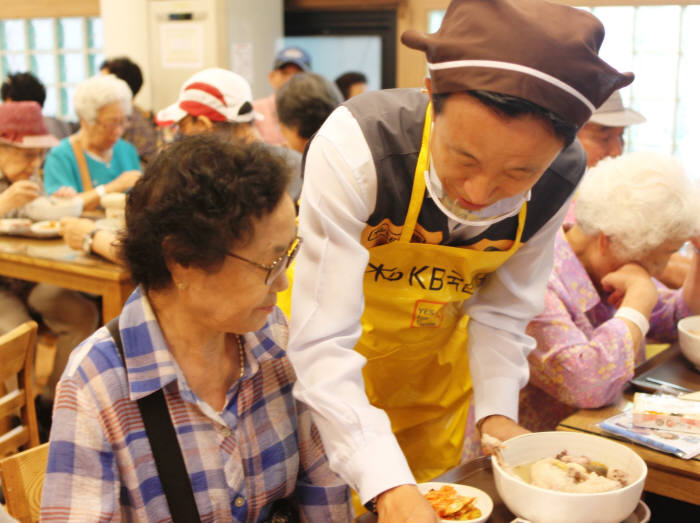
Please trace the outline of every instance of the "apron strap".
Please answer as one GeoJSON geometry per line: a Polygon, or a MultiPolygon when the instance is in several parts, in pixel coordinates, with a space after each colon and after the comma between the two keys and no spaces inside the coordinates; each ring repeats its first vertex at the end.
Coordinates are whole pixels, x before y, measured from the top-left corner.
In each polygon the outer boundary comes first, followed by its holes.
{"type": "MultiPolygon", "coordinates": [[[[432,102],[429,102],[426,111],[424,126],[420,150],[414,174],[414,181],[408,209],[399,240],[400,242],[409,243],[411,241],[422,205],[426,188],[426,183],[424,173],[429,167],[430,147],[430,139],[432,127],[432,102]]],[[[512,248],[517,248],[520,243],[526,220],[527,210],[527,202],[524,202],[519,212],[518,219],[518,226],[515,240],[512,248]]]]}
{"type": "Polygon", "coordinates": [[[75,156],[83,187],[83,193],[93,189],[93,185],[90,176],[84,152],[79,142],[77,133],[69,136],[69,142],[75,156]]]}
{"type": "Polygon", "coordinates": [[[526,222],[527,210],[527,202],[523,202],[523,204],[519,212],[518,217],[518,226],[515,239],[511,248],[512,249],[516,249],[520,245],[524,228],[526,222]]]}
{"type": "Polygon", "coordinates": [[[399,240],[401,242],[409,243],[411,241],[422,205],[425,192],[425,181],[423,173],[427,169],[428,163],[430,138],[432,123],[431,115],[432,113],[432,102],[429,102],[427,106],[424,126],[420,150],[414,175],[414,181],[412,189],[411,197],[406,217],[399,240]]]}

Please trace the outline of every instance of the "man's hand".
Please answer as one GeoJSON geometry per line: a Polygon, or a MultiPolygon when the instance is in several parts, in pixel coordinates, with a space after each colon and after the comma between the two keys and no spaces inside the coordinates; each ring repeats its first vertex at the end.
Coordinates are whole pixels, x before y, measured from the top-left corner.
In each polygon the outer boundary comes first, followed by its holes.
{"type": "Polygon", "coordinates": [[[60,220],[60,231],[63,238],[70,248],[80,251],[83,247],[83,241],[86,235],[92,231],[96,226],[94,221],[85,218],[65,217],[60,220]]]}
{"type": "Polygon", "coordinates": [[[135,170],[130,170],[122,173],[115,179],[105,185],[105,188],[108,193],[125,192],[133,187],[134,185],[142,175],[141,171],[135,170]]]}
{"type": "MultiPolygon", "coordinates": [[[[522,427],[508,417],[500,415],[493,415],[485,418],[480,427],[481,434],[487,434],[503,442],[516,436],[517,436],[531,432],[522,427]]],[[[482,447],[482,450],[487,454],[491,453],[489,448],[482,447]]]]}
{"type": "Polygon", "coordinates": [[[36,183],[28,180],[20,180],[13,183],[4,191],[0,195],[0,207],[5,211],[1,214],[23,206],[38,197],[40,189],[36,183]]]}
{"type": "Polygon", "coordinates": [[[433,508],[415,485],[402,485],[386,491],[379,495],[376,502],[379,523],[439,523],[440,520],[433,508]]]}
{"type": "Polygon", "coordinates": [[[604,290],[611,293],[607,299],[608,303],[618,308],[625,306],[633,308],[649,318],[654,307],[658,300],[658,293],[650,275],[645,268],[636,263],[629,263],[624,265],[617,270],[606,275],[601,280],[601,284],[604,290]]]}

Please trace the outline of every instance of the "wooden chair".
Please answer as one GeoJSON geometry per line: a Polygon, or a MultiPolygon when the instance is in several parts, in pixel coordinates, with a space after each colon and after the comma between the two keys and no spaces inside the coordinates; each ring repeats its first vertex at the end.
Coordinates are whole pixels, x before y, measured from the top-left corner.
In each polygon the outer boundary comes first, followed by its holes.
{"type": "Polygon", "coordinates": [[[46,443],[0,460],[0,478],[6,502],[6,508],[9,514],[22,523],[33,523],[39,521],[42,490],[48,457],[49,444],[46,443]]]}
{"type": "MultiPolygon", "coordinates": [[[[37,329],[37,323],[30,321],[19,326],[8,333],[0,337],[0,385],[5,383],[12,378],[17,379],[17,388],[11,390],[0,397],[0,429],[4,429],[0,434],[0,458],[24,449],[28,449],[39,444],[38,424],[35,410],[32,380],[33,362],[37,329]],[[12,418],[19,415],[20,424],[11,429],[12,418]]],[[[0,393],[5,391],[3,386],[0,393]]]]}

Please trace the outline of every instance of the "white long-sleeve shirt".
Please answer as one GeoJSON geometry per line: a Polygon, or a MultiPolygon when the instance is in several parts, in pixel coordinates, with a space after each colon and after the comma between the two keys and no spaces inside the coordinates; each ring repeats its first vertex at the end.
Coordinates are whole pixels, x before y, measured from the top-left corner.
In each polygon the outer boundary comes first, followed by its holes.
{"type": "MultiPolygon", "coordinates": [[[[326,121],[311,143],[307,154],[301,203],[299,233],[305,241],[296,263],[292,303],[289,355],[297,374],[294,396],[311,406],[333,469],[359,493],[363,503],[389,488],[416,482],[392,432],[388,415],[369,404],[361,371],[367,359],[353,349],[362,332],[360,320],[364,309],[363,277],[370,254],[359,240],[376,203],[377,177],[371,152],[358,123],[347,108],[339,107],[326,121]]],[[[488,277],[482,286],[464,305],[464,312],[470,316],[468,349],[474,393],[476,420],[498,413],[517,421],[518,392],[528,381],[527,355],[534,347],[534,340],[524,334],[526,325],[541,309],[547,280],[552,268],[553,241],[568,209],[568,202],[503,265],[488,277]]],[[[449,221],[450,235],[473,237],[486,229],[449,221]]]]}

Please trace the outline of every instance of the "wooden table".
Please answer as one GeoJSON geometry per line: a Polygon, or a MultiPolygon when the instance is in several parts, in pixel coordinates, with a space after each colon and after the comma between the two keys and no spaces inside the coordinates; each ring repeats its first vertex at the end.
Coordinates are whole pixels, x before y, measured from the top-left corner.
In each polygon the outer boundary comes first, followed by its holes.
{"type": "MultiPolygon", "coordinates": [[[[638,453],[646,462],[648,469],[648,474],[644,490],[689,503],[700,504],[700,456],[686,460],[623,440],[603,431],[598,427],[598,423],[622,411],[629,406],[633,390],[629,388],[623,397],[614,406],[598,409],[584,409],[563,420],[556,429],[560,430],[586,432],[618,440],[638,453]]],[[[676,356],[679,350],[676,344],[645,363],[636,370],[637,375],[676,356]]]]}
{"type": "Polygon", "coordinates": [[[31,281],[51,284],[65,288],[102,296],[102,318],[105,323],[120,314],[122,306],[133,289],[128,271],[123,267],[93,255],[87,255],[69,248],[60,238],[42,239],[25,238],[10,236],[0,236],[0,275],[31,281]]]}

